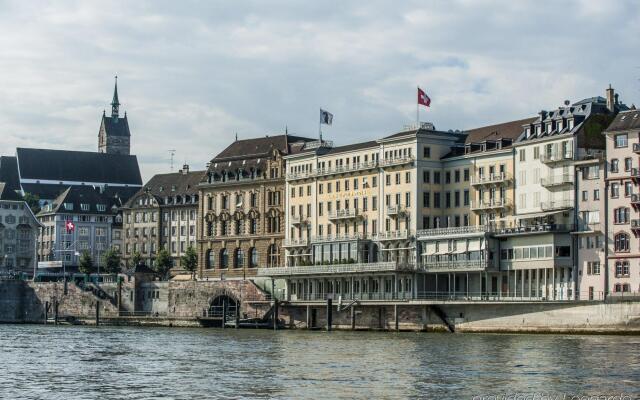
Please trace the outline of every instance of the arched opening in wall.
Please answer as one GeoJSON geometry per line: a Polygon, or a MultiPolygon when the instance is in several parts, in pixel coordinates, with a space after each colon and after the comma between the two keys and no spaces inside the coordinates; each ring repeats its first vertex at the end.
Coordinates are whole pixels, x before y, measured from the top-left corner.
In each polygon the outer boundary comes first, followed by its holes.
{"type": "Polygon", "coordinates": [[[205,265],[206,269],[211,269],[215,267],[215,255],[213,250],[210,249],[206,251],[205,258],[205,265]]]}
{"type": "Polygon", "coordinates": [[[249,249],[249,267],[252,268],[257,268],[258,266],[258,253],[255,247],[253,247],[249,249]]]}
{"type": "Polygon", "coordinates": [[[240,248],[236,248],[234,252],[234,256],[233,265],[234,268],[242,268],[244,265],[244,254],[242,249],[240,248]]]}
{"type": "Polygon", "coordinates": [[[236,312],[236,308],[240,306],[239,302],[234,298],[230,296],[225,294],[226,295],[220,295],[211,300],[207,312],[207,316],[210,318],[222,318],[226,310],[226,320],[231,321],[235,319],[236,312]]]}
{"type": "Polygon", "coordinates": [[[220,263],[219,267],[222,269],[224,269],[228,268],[229,265],[228,260],[228,252],[226,248],[224,248],[220,250],[219,264],[220,263]]]}
{"type": "Polygon", "coordinates": [[[370,262],[378,262],[379,252],[379,247],[377,243],[372,243],[371,248],[369,254],[370,259],[369,257],[370,262]]]}

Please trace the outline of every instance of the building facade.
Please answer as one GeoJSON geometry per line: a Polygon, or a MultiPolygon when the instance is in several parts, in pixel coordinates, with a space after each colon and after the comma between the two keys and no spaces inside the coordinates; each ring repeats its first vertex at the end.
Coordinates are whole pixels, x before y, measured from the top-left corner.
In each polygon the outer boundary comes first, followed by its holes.
{"type": "Polygon", "coordinates": [[[620,112],[605,132],[606,136],[607,161],[606,182],[607,219],[608,223],[607,236],[607,289],[609,293],[616,295],[640,291],[640,191],[638,187],[640,180],[640,168],[638,154],[640,154],[640,112],[636,109],[620,112]]]}
{"type": "Polygon", "coordinates": [[[258,267],[276,267],[284,265],[283,245],[285,222],[284,210],[285,170],[284,156],[299,152],[310,139],[285,134],[245,140],[237,140],[211,160],[199,186],[198,252],[199,256],[199,277],[204,279],[243,278],[255,276],[258,267]]]}
{"type": "MultiPolygon", "coordinates": [[[[95,267],[101,267],[103,253],[112,247],[112,225],[117,215],[117,210],[121,205],[120,200],[106,194],[98,188],[86,187],[69,187],[50,203],[44,206],[41,211],[37,214],[37,218],[42,225],[42,231],[38,243],[38,261],[46,262],[51,261],[58,261],[62,263],[55,268],[65,267],[67,274],[77,269],[81,253],[86,251],[91,255],[95,267]]],[[[42,263],[43,267],[51,266],[51,263],[42,263]]]]}
{"type": "Polygon", "coordinates": [[[153,267],[158,250],[164,248],[170,253],[173,263],[173,273],[177,274],[180,270],[180,260],[186,251],[188,247],[196,248],[197,233],[197,213],[199,201],[198,185],[205,171],[189,171],[189,166],[185,165],[178,173],[158,174],[151,178],[138,193],[131,198],[122,208],[122,228],[124,249],[122,253],[125,264],[130,265],[134,254],[139,253],[146,265],[153,267]]]}
{"type": "Polygon", "coordinates": [[[34,268],[36,261],[36,249],[37,239],[40,228],[40,224],[25,201],[0,199],[0,269],[1,273],[15,272],[33,274],[34,268]]]}

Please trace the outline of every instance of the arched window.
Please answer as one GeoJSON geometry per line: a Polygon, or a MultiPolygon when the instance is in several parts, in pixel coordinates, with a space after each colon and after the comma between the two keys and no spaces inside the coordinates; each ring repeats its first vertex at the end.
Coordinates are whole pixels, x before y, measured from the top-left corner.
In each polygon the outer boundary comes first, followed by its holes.
{"type": "Polygon", "coordinates": [[[254,248],[250,248],[249,253],[249,267],[252,268],[256,268],[258,265],[258,254],[256,249],[254,248]]]}
{"type": "Polygon", "coordinates": [[[225,269],[228,268],[228,252],[226,248],[224,248],[220,250],[220,267],[221,269],[225,269]]]}
{"type": "Polygon", "coordinates": [[[619,233],[615,235],[614,240],[614,248],[616,252],[628,252],[629,250],[629,235],[625,233],[619,233]]]}
{"type": "Polygon", "coordinates": [[[280,256],[278,247],[274,244],[271,244],[268,249],[267,259],[268,267],[276,267],[280,265],[280,256]]]}
{"type": "Polygon", "coordinates": [[[236,268],[242,268],[244,265],[244,254],[242,249],[238,248],[236,248],[234,252],[234,262],[233,267],[236,268]]]}
{"type": "Polygon", "coordinates": [[[206,268],[209,269],[214,268],[215,264],[215,256],[213,251],[209,249],[206,253],[206,268]]]}

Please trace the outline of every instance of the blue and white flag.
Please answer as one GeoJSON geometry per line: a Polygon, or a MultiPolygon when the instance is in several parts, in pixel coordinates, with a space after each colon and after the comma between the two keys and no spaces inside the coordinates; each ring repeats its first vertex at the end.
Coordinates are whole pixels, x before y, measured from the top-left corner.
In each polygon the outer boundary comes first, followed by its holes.
{"type": "Polygon", "coordinates": [[[320,123],[323,124],[328,125],[332,125],[333,116],[334,115],[329,112],[322,109],[320,109],[320,123]]]}

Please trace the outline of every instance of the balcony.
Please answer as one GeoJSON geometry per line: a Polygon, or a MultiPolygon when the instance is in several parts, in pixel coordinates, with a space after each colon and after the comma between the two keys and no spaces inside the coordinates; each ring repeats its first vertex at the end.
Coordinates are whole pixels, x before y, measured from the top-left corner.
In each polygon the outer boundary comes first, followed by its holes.
{"type": "Polygon", "coordinates": [[[344,209],[340,210],[332,211],[329,215],[329,219],[332,220],[342,220],[355,219],[360,217],[360,211],[357,209],[344,209]]]}
{"type": "Polygon", "coordinates": [[[543,233],[558,232],[570,232],[574,229],[574,225],[570,224],[537,224],[535,225],[529,225],[514,227],[497,229],[495,232],[496,237],[503,237],[521,235],[527,235],[543,233]]]}
{"type": "Polygon", "coordinates": [[[599,222],[590,222],[588,223],[584,222],[576,225],[575,230],[571,233],[580,234],[602,232],[602,224],[599,222]]]}
{"type": "Polygon", "coordinates": [[[631,179],[636,183],[638,183],[639,180],[640,182],[640,169],[638,168],[631,168],[630,175],[631,179]]]}
{"type": "Polygon", "coordinates": [[[402,156],[404,157],[400,157],[390,158],[382,160],[381,165],[382,167],[386,167],[400,165],[411,163],[415,161],[415,157],[413,156],[402,156]]]}
{"type": "Polygon", "coordinates": [[[266,277],[279,276],[323,275],[382,272],[408,272],[413,271],[417,268],[412,264],[408,264],[392,262],[378,262],[376,263],[360,263],[346,264],[318,265],[289,267],[259,268],[257,275],[266,277]]]}
{"type": "Polygon", "coordinates": [[[317,169],[312,171],[306,171],[294,173],[288,173],[286,177],[289,180],[298,180],[311,178],[319,176],[323,176],[349,173],[377,168],[379,164],[377,160],[374,160],[365,162],[336,166],[328,168],[317,169]]]}
{"type": "Polygon", "coordinates": [[[388,206],[387,209],[387,215],[390,216],[400,216],[404,214],[404,210],[403,209],[400,205],[395,205],[397,206],[388,206]]]}
{"type": "Polygon", "coordinates": [[[451,260],[449,261],[436,261],[432,262],[428,261],[423,263],[420,267],[421,270],[427,272],[460,272],[483,271],[490,267],[493,264],[491,260],[451,260]]]}
{"type": "Polygon", "coordinates": [[[634,219],[630,220],[631,230],[635,233],[633,234],[638,234],[640,231],[640,219],[634,219]]]}
{"type": "Polygon", "coordinates": [[[541,202],[541,210],[544,211],[551,211],[567,209],[573,208],[573,204],[572,200],[559,200],[555,201],[541,202]]]}
{"type": "Polygon", "coordinates": [[[491,226],[485,225],[478,225],[474,226],[455,227],[443,228],[439,228],[419,230],[417,233],[417,240],[430,239],[435,238],[441,236],[453,236],[458,237],[471,235],[475,236],[481,234],[491,232],[494,230],[491,226]]]}
{"type": "Polygon", "coordinates": [[[632,148],[634,153],[636,154],[640,154],[640,143],[633,143],[633,144],[632,148]]]}
{"type": "Polygon", "coordinates": [[[640,205],[640,194],[632,194],[631,197],[631,205],[635,207],[639,207],[640,205]]]}
{"type": "Polygon", "coordinates": [[[498,210],[502,209],[506,209],[511,207],[511,202],[507,199],[489,199],[491,200],[476,201],[472,201],[470,207],[472,211],[498,210]]]}
{"type": "Polygon", "coordinates": [[[471,184],[474,186],[484,185],[501,184],[511,181],[511,175],[503,172],[503,173],[484,175],[479,175],[471,177],[471,184]]]}
{"type": "Polygon", "coordinates": [[[293,225],[306,225],[308,222],[309,221],[305,218],[299,215],[293,215],[291,216],[290,217],[290,223],[293,225]]]}
{"type": "Polygon", "coordinates": [[[411,235],[409,230],[400,230],[398,231],[380,232],[376,234],[372,235],[372,240],[382,241],[391,240],[405,240],[409,239],[411,235]]]}
{"type": "Polygon", "coordinates": [[[309,245],[309,239],[299,238],[297,239],[285,239],[283,245],[283,247],[305,247],[309,245]]]}
{"type": "Polygon", "coordinates": [[[573,160],[573,151],[569,150],[564,152],[552,153],[544,153],[540,154],[540,161],[543,163],[548,164],[560,162],[573,160]]]}
{"type": "Polygon", "coordinates": [[[361,233],[356,233],[354,234],[344,234],[321,236],[316,236],[311,239],[311,243],[320,243],[337,242],[352,241],[368,239],[366,235],[361,233]]]}
{"type": "Polygon", "coordinates": [[[574,184],[574,179],[573,175],[569,174],[564,174],[562,175],[545,177],[541,179],[541,186],[546,187],[553,187],[574,184]]]}

